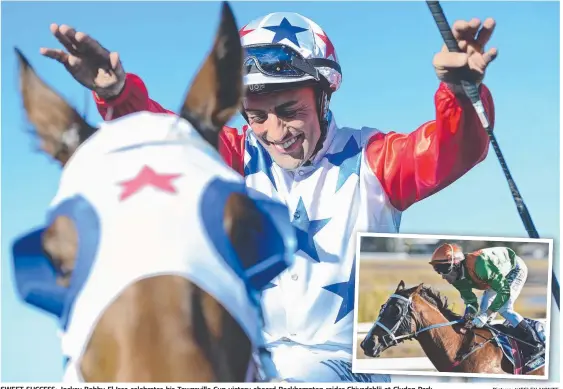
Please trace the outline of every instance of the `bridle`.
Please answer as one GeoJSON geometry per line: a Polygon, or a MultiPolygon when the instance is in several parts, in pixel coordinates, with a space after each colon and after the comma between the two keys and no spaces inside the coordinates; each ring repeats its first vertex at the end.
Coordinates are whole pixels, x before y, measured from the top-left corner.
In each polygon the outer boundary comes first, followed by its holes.
{"type": "Polygon", "coordinates": [[[364,340],[371,338],[373,332],[376,327],[382,328],[387,333],[379,337],[379,341],[375,350],[374,348],[374,357],[376,357],[382,352],[389,348],[397,345],[406,340],[410,340],[417,337],[421,333],[434,329],[447,326],[451,326],[459,323],[463,321],[462,319],[441,323],[418,329],[418,325],[416,325],[415,330],[403,335],[396,336],[397,330],[406,324],[411,328],[412,312],[412,295],[407,298],[401,295],[394,293],[389,298],[385,304],[382,307],[377,319],[364,340]],[[381,318],[386,308],[393,299],[398,300],[397,306],[401,309],[401,315],[391,329],[381,322],[381,318]]]}

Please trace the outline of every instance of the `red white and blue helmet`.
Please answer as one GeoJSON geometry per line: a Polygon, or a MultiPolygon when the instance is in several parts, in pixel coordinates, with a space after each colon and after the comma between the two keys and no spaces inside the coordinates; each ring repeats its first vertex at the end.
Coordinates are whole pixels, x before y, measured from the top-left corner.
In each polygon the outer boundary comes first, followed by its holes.
{"type": "Polygon", "coordinates": [[[327,35],[321,27],[311,20],[297,13],[285,12],[279,12],[269,14],[254,20],[243,27],[240,31],[241,42],[245,51],[244,58],[245,72],[244,83],[250,93],[265,93],[271,90],[282,89],[302,84],[315,83],[320,85],[324,92],[329,96],[339,88],[342,80],[342,74],[335,49],[327,35]]]}

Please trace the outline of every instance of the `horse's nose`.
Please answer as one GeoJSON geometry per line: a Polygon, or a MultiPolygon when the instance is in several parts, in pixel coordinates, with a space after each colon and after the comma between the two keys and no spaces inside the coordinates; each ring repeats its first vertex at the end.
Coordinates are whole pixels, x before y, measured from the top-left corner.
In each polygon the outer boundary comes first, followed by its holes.
{"type": "Polygon", "coordinates": [[[375,343],[370,337],[363,340],[360,345],[366,356],[371,356],[373,355],[373,351],[375,347],[375,343]]]}

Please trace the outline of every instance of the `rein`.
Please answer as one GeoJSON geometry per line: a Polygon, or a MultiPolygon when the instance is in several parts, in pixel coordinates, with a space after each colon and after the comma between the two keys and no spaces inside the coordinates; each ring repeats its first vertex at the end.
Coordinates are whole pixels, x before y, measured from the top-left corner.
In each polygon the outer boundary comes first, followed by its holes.
{"type": "Polygon", "coordinates": [[[479,343],[475,346],[475,342],[474,345],[468,352],[464,354],[460,357],[456,357],[455,362],[448,368],[447,372],[450,372],[459,365],[472,354],[480,349],[490,342],[494,339],[496,339],[496,335],[495,337],[487,339],[485,342],[479,343]]]}
{"type": "MultiPolygon", "coordinates": [[[[449,326],[460,323],[464,320],[462,319],[456,320],[443,323],[434,324],[413,332],[404,335],[396,336],[395,337],[395,333],[407,316],[408,312],[406,310],[403,315],[395,324],[392,329],[390,329],[382,323],[380,321],[381,312],[374,325],[381,328],[386,331],[391,340],[394,343],[390,345],[383,345],[387,348],[396,345],[401,341],[408,340],[415,338],[421,333],[434,329],[449,326]]],[[[401,300],[406,302],[409,309],[412,309],[412,295],[408,298],[397,294],[392,294],[388,301],[394,298],[401,300]]]]}
{"type": "MultiPolygon", "coordinates": [[[[464,320],[460,319],[443,323],[434,324],[404,335],[395,336],[395,333],[407,317],[412,308],[412,295],[407,298],[397,294],[392,294],[388,301],[395,299],[405,302],[408,308],[403,314],[401,318],[396,322],[394,326],[390,329],[382,323],[380,321],[381,315],[385,309],[385,305],[382,309],[378,318],[374,324],[374,327],[379,327],[388,333],[382,337],[384,350],[396,345],[405,340],[409,340],[416,337],[420,334],[433,329],[456,325],[463,322],[464,320]],[[387,342],[386,336],[390,338],[390,342],[387,342]]],[[[474,353],[496,338],[496,334],[492,337],[483,342],[473,346],[469,351],[460,357],[456,357],[454,363],[449,367],[448,372],[453,370],[472,354],[474,353]]],[[[481,335],[475,334],[481,337],[481,335]]]]}

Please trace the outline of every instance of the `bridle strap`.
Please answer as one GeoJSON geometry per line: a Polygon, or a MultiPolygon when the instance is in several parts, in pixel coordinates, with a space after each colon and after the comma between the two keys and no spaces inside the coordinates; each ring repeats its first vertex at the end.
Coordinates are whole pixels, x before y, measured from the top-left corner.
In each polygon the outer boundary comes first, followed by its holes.
{"type": "Polygon", "coordinates": [[[388,328],[380,323],[376,323],[376,326],[377,325],[385,330],[392,336],[393,336],[394,340],[407,339],[418,336],[421,333],[434,329],[448,326],[452,326],[460,323],[464,320],[461,319],[459,320],[451,321],[444,323],[440,323],[425,327],[417,331],[407,334],[396,337],[395,337],[393,333],[388,330],[388,328]]]}
{"type": "MultiPolygon", "coordinates": [[[[406,340],[417,337],[421,333],[434,329],[448,326],[452,326],[459,323],[463,322],[463,319],[460,319],[443,323],[434,324],[411,333],[399,336],[398,337],[394,334],[397,329],[402,323],[405,318],[406,318],[408,313],[405,313],[395,324],[391,330],[386,326],[380,322],[379,316],[374,324],[374,328],[376,326],[381,328],[386,331],[389,336],[390,336],[393,343],[391,346],[397,345],[399,340],[406,340]]],[[[411,307],[412,300],[412,296],[408,298],[397,294],[393,294],[389,297],[389,301],[394,298],[408,302],[408,307],[411,307]]]]}
{"type": "MultiPolygon", "coordinates": [[[[391,330],[381,322],[379,316],[374,325],[374,327],[377,326],[385,330],[391,338],[394,346],[399,342],[396,341],[406,337],[404,336],[396,337],[394,333],[397,329],[402,323],[407,316],[406,312],[395,324],[391,330]]],[[[393,294],[389,297],[388,301],[394,298],[400,300],[407,302],[408,306],[411,307],[412,297],[407,298],[403,296],[397,294],[393,294]]]]}

